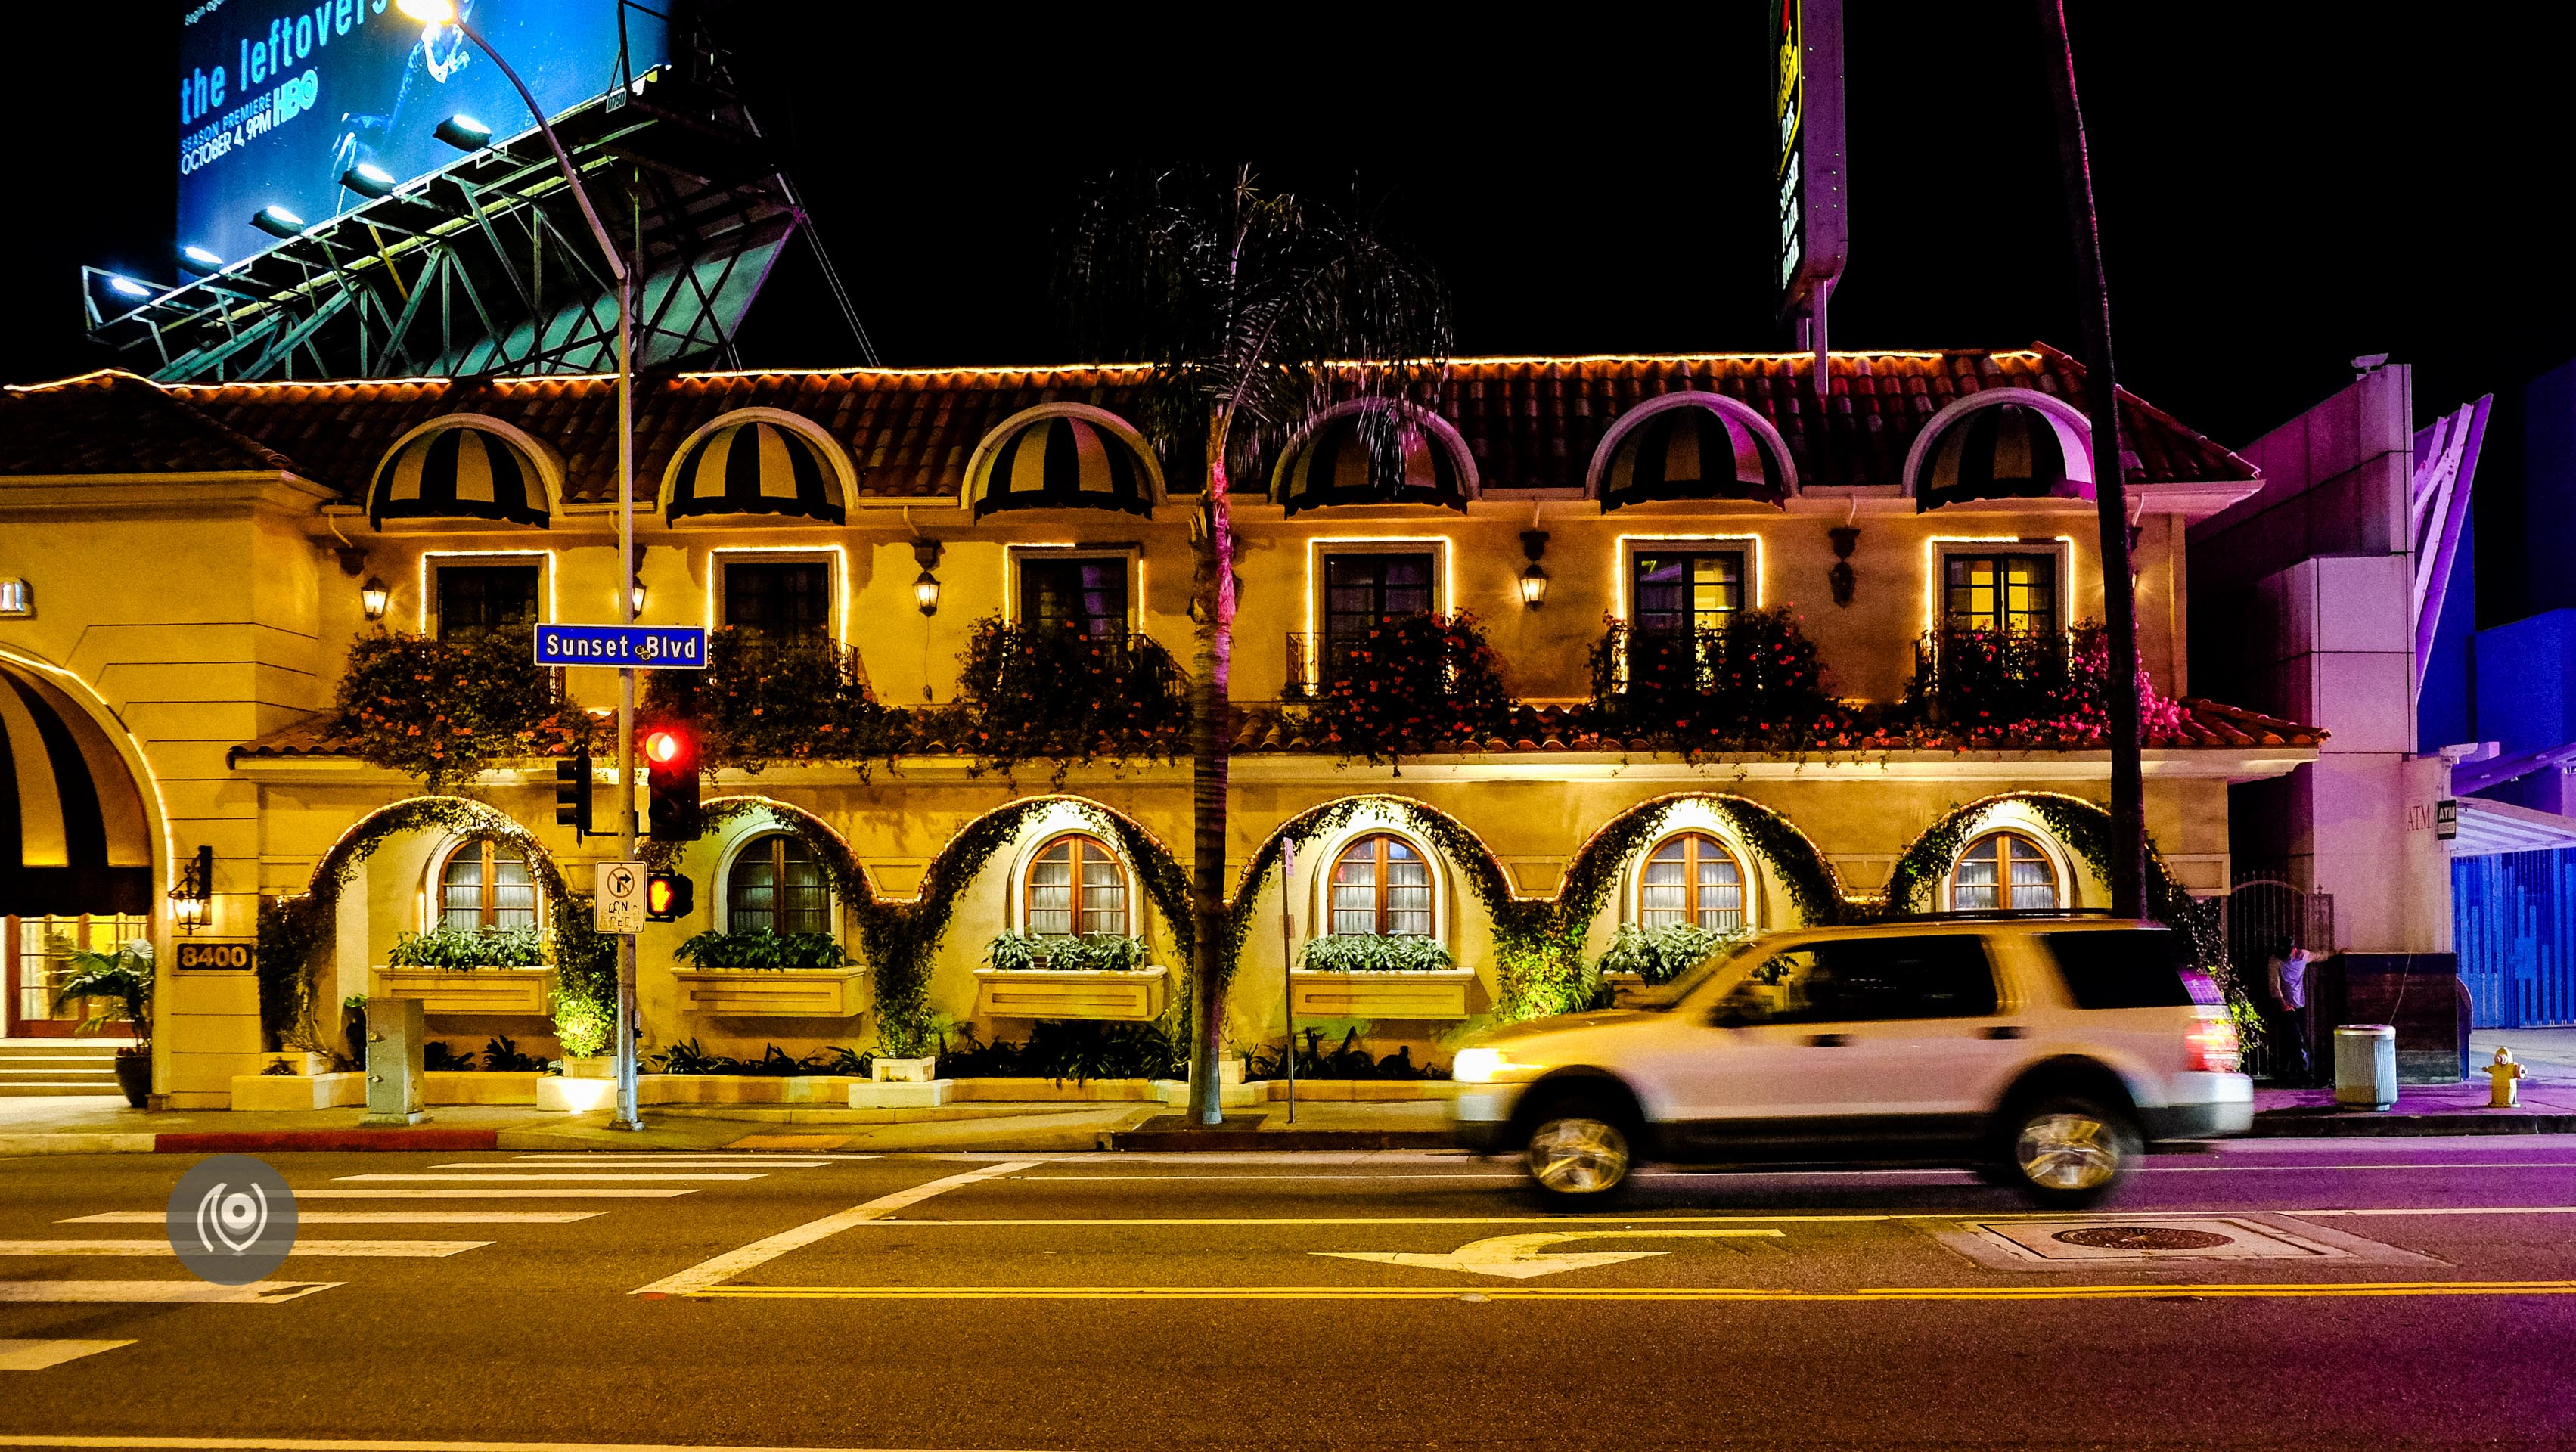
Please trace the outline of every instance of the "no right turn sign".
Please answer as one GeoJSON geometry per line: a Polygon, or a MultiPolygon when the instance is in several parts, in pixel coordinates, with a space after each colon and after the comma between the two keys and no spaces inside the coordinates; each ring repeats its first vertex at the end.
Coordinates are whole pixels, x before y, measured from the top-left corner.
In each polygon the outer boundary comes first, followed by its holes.
{"type": "Polygon", "coordinates": [[[634,862],[611,862],[598,865],[596,883],[596,930],[603,933],[630,934],[640,932],[645,919],[647,873],[643,864],[634,862]]]}

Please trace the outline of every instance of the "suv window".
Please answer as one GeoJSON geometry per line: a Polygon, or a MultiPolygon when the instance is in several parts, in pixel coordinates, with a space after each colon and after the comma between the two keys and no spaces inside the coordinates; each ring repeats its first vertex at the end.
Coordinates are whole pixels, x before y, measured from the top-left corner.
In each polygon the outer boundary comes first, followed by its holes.
{"type": "Polygon", "coordinates": [[[2184,1006],[2196,1002],[2184,972],[2185,949],[2181,935],[2161,928],[2042,933],[2076,1005],[2084,1010],[2184,1006]]]}
{"type": "Polygon", "coordinates": [[[1994,1014],[1998,1005],[1996,985],[1981,938],[1966,933],[1913,937],[1877,937],[1809,943],[1772,955],[1728,1001],[1728,1006],[1754,1022],[1813,1023],[1972,1017],[1994,1014]]]}

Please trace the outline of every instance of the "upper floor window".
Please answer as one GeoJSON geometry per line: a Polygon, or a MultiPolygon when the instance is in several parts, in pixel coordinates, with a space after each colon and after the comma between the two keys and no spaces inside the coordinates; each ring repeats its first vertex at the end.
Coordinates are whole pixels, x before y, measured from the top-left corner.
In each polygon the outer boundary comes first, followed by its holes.
{"type": "Polygon", "coordinates": [[[1434,929],[1433,894],[1429,862],[1413,844],[1392,834],[1374,833],[1345,846],[1333,863],[1329,888],[1329,924],[1333,935],[1431,936],[1434,929]]]}
{"type": "Polygon", "coordinates": [[[526,858],[518,848],[488,838],[463,844],[450,853],[439,873],[438,927],[470,931],[537,927],[537,893],[526,858]]]}
{"type": "Polygon", "coordinates": [[[1325,634],[1329,642],[1364,638],[1373,627],[1392,617],[1433,611],[1435,562],[1431,551],[1333,554],[1325,556],[1325,634]]]}
{"type": "Polygon", "coordinates": [[[1745,608],[1745,556],[1740,550],[1657,550],[1633,555],[1634,627],[1640,633],[1680,635],[1697,631],[1722,629],[1728,616],[1745,608]]]}
{"type": "Polygon", "coordinates": [[[1981,630],[2003,633],[2054,634],[2059,628],[2057,605],[2057,558],[2051,553],[1982,553],[1948,555],[1944,562],[1946,574],[1945,628],[1952,631],[1981,630]]]}
{"type": "Polygon", "coordinates": [[[809,844],[793,834],[777,833],[754,839],[736,857],[728,877],[726,898],[727,930],[733,934],[769,929],[783,934],[831,932],[831,903],[827,879],[809,844]]]}
{"type": "Polygon", "coordinates": [[[1123,556],[1055,557],[1025,555],[1018,558],[1018,617],[1022,626],[1069,629],[1095,638],[1123,635],[1128,625],[1129,595],[1129,560],[1123,556]]]}
{"type": "Polygon", "coordinates": [[[1066,835],[1049,842],[1029,863],[1025,888],[1025,924],[1027,933],[1041,938],[1099,934],[1125,936],[1130,934],[1127,879],[1123,867],[1105,844],[1087,835],[1066,835]]]}
{"type": "Polygon", "coordinates": [[[1685,833],[1667,839],[1652,850],[1640,874],[1638,922],[1644,928],[1685,925],[1731,933],[1746,926],[1744,876],[1739,864],[1714,837],[1701,833],[1685,833]]]}
{"type": "Polygon", "coordinates": [[[723,623],[781,644],[822,644],[829,639],[831,592],[830,565],[820,561],[743,561],[723,563],[723,623]]]}
{"type": "Polygon", "coordinates": [[[2060,906],[2060,888],[2055,866],[2036,841],[2019,833],[2002,830],[1979,838],[1962,855],[1951,879],[1951,908],[1966,911],[2021,910],[2054,910],[2060,906]]]}
{"type": "Polygon", "coordinates": [[[437,635],[444,641],[467,633],[528,626],[539,621],[540,568],[535,565],[441,565],[436,569],[437,635]]]}

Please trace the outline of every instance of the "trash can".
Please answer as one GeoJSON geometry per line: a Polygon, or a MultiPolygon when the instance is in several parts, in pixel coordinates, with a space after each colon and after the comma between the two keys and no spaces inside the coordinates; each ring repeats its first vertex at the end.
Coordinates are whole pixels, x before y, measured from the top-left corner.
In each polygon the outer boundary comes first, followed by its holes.
{"type": "Polygon", "coordinates": [[[2334,1035],[2335,1098],[2340,1107],[2387,1111],[2397,1098],[2395,1030],[2390,1024],[2338,1025],[2334,1035]]]}

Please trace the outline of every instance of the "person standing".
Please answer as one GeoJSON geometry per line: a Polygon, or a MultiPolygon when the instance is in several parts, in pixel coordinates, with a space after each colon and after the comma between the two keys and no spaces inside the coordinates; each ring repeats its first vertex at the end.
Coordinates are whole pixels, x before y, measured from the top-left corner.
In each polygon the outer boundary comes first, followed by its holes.
{"type": "Polygon", "coordinates": [[[2275,1078],[2299,1084],[2311,1083],[2308,972],[2311,957],[2304,947],[2292,947],[2284,954],[2272,955],[2269,965],[2269,984],[2273,1005],[2270,1039],[2275,1047],[2275,1078]]]}

